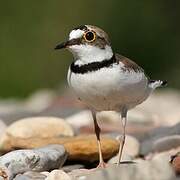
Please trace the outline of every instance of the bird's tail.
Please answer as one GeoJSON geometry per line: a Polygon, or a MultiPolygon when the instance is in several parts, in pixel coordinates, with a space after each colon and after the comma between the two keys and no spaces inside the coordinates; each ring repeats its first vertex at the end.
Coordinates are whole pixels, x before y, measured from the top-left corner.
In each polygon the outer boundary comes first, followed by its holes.
{"type": "Polygon", "coordinates": [[[149,87],[153,89],[156,89],[158,87],[163,87],[167,85],[167,81],[157,80],[149,80],[149,87]]]}

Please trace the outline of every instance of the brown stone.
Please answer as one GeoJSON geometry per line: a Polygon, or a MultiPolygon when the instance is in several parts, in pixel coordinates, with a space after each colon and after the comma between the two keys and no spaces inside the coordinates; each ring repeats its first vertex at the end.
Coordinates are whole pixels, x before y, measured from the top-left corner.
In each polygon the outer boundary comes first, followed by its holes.
{"type": "Polygon", "coordinates": [[[175,171],[177,175],[180,175],[180,152],[178,153],[174,156],[172,156],[171,162],[172,166],[175,171]]]}
{"type": "Polygon", "coordinates": [[[0,178],[1,176],[4,180],[8,180],[8,176],[5,169],[4,169],[0,167],[0,178]]]}
{"type": "MultiPolygon", "coordinates": [[[[14,137],[10,135],[7,135],[2,141],[1,139],[0,151],[7,152],[16,149],[24,149],[35,148],[43,146],[50,144],[61,144],[65,146],[65,148],[69,154],[68,159],[70,160],[77,161],[84,161],[93,162],[98,160],[98,152],[97,143],[95,135],[84,135],[73,137],[66,137],[62,138],[62,137],[41,138],[20,138],[14,137]]],[[[118,151],[119,146],[119,142],[116,140],[106,136],[103,136],[101,140],[102,146],[102,148],[103,158],[108,160],[109,159],[115,155],[118,151]]]]}

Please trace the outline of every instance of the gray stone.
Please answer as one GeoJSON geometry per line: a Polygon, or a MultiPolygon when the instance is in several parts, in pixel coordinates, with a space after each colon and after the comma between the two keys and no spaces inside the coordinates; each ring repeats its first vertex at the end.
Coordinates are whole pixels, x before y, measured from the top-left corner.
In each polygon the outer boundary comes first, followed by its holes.
{"type": "Polygon", "coordinates": [[[67,174],[74,180],[83,180],[87,177],[86,176],[93,174],[95,171],[102,170],[100,168],[97,168],[93,169],[89,169],[91,170],[87,169],[78,169],[74,170],[67,174]]]}
{"type": "Polygon", "coordinates": [[[180,145],[180,135],[173,135],[171,136],[167,136],[159,139],[155,141],[154,141],[152,149],[154,152],[158,152],[165,151],[170,149],[179,147],[180,145]]]}
{"type": "MultiPolygon", "coordinates": [[[[171,127],[163,127],[157,128],[148,133],[145,134],[143,138],[141,136],[139,139],[141,143],[140,150],[140,154],[143,155],[147,155],[149,153],[154,151],[154,144],[157,144],[154,142],[158,142],[159,139],[169,136],[180,135],[180,123],[177,124],[171,127]]],[[[167,150],[171,147],[166,146],[166,147],[164,146],[165,149],[162,149],[161,147],[161,151],[166,150],[167,150]]],[[[179,142],[177,145],[176,143],[176,147],[179,146],[180,146],[179,142]]],[[[169,144],[170,140],[170,138],[168,142],[169,144]]],[[[172,140],[173,141],[174,141],[173,137],[172,140]]]]}
{"type": "Polygon", "coordinates": [[[149,157],[153,160],[157,160],[160,159],[165,161],[163,162],[170,162],[171,157],[172,155],[170,150],[170,152],[168,151],[164,151],[166,152],[156,153],[152,154],[152,157],[149,157]]]}
{"type": "Polygon", "coordinates": [[[72,170],[85,168],[86,167],[82,164],[75,164],[71,165],[66,165],[61,168],[61,170],[62,170],[68,173],[69,172],[73,171],[72,170]]]}
{"type": "Polygon", "coordinates": [[[36,172],[30,172],[32,171],[28,172],[27,172],[23,174],[19,174],[13,179],[16,180],[43,180],[47,177],[46,176],[40,173],[36,172]]]}
{"type": "Polygon", "coordinates": [[[175,175],[172,169],[169,164],[170,163],[164,163],[164,161],[147,161],[145,162],[138,163],[132,164],[122,164],[119,166],[118,167],[114,165],[106,169],[103,169],[99,171],[97,171],[86,177],[85,180],[90,180],[94,179],[103,180],[146,180],[171,180],[175,179],[175,175]]]}
{"type": "MultiPolygon", "coordinates": [[[[130,156],[125,153],[122,154],[121,162],[133,162],[133,157],[130,156]]],[[[115,156],[108,161],[108,164],[117,164],[118,160],[118,155],[115,156]]]]}
{"type": "Polygon", "coordinates": [[[68,174],[61,170],[54,170],[50,172],[47,177],[46,180],[72,180],[71,176],[68,175],[68,174]]]}
{"type": "MultiPolygon", "coordinates": [[[[124,146],[123,153],[127,153],[125,154],[128,155],[132,157],[135,157],[139,155],[140,149],[140,144],[138,140],[134,137],[130,135],[126,135],[126,140],[124,146]]],[[[122,138],[122,134],[116,133],[109,133],[106,135],[121,141],[122,138]]]]}
{"type": "Polygon", "coordinates": [[[8,171],[7,175],[8,173],[9,178],[13,178],[15,175],[23,173],[29,171],[38,171],[36,172],[46,171],[57,168],[61,167],[64,163],[67,158],[67,153],[65,150],[64,146],[60,145],[50,145],[44,147],[31,150],[19,150],[10,152],[0,157],[0,167],[5,167],[8,171]]]}

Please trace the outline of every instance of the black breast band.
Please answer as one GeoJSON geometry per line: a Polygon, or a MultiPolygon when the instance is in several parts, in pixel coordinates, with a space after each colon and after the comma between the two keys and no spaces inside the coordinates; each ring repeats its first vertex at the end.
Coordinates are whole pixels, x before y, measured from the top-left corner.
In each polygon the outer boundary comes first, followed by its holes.
{"type": "Polygon", "coordinates": [[[82,65],[76,65],[75,62],[72,63],[70,67],[71,71],[74,73],[80,74],[84,74],[88,72],[96,71],[102,68],[111,66],[114,63],[116,63],[116,59],[114,55],[113,55],[111,59],[107,60],[105,60],[98,62],[94,62],[82,65]]]}

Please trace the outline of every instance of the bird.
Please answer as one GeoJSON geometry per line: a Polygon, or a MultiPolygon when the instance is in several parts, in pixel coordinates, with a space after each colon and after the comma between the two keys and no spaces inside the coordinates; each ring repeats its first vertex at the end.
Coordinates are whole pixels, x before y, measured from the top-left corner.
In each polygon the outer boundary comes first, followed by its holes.
{"type": "Polygon", "coordinates": [[[97,142],[99,155],[99,163],[97,167],[103,168],[107,166],[103,159],[100,134],[101,130],[97,121],[97,113],[103,111],[114,111],[118,113],[121,120],[123,129],[121,141],[119,148],[117,165],[120,165],[126,137],[126,129],[127,115],[128,111],[145,101],[156,88],[165,86],[168,81],[158,80],[151,80],[145,73],[142,67],[133,61],[126,57],[114,52],[108,35],[104,30],[96,26],[90,25],[80,25],[70,31],[67,41],[60,43],[55,47],[55,50],[62,49],[68,49],[73,55],[73,61],[69,67],[67,75],[67,79],[68,83],[78,98],[87,105],[92,114],[97,142]]]}

